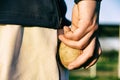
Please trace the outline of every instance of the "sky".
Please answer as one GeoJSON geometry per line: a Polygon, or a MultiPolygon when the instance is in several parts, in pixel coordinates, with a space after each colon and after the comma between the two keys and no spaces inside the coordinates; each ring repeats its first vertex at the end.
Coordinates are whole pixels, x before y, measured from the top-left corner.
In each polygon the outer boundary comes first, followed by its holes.
{"type": "MultiPolygon", "coordinates": [[[[120,0],[102,0],[101,4],[100,15],[100,24],[120,24],[120,0]]],[[[67,10],[66,17],[67,19],[71,20],[71,18],[72,8],[74,4],[74,0],[65,0],[67,6],[67,10]]]]}

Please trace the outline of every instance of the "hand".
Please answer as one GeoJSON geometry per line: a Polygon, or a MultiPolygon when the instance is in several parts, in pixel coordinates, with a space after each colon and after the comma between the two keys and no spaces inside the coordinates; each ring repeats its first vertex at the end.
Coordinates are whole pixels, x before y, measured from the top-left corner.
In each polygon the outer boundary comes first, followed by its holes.
{"type": "Polygon", "coordinates": [[[98,58],[101,53],[101,50],[98,39],[97,38],[96,32],[98,29],[98,25],[99,9],[100,3],[98,3],[95,1],[80,1],[79,3],[74,5],[73,10],[72,19],[72,23],[71,28],[65,26],[64,29],[64,34],[59,33],[59,39],[63,42],[68,46],[70,46],[70,47],[79,49],[83,50],[83,54],[81,55],[74,61],[68,66],[70,70],[75,68],[82,67],[88,68],[88,67],[92,66],[96,62],[98,58]]]}

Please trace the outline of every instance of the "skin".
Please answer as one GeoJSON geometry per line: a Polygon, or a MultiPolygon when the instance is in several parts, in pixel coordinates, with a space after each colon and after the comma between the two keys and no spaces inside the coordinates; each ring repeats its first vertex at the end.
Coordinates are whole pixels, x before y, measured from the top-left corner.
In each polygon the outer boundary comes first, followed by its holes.
{"type": "Polygon", "coordinates": [[[64,26],[63,30],[58,30],[58,36],[61,41],[68,46],[70,46],[70,47],[78,49],[83,50],[83,54],[81,55],[74,61],[68,65],[68,69],[70,70],[82,67],[86,68],[86,69],[90,67],[96,63],[98,59],[101,54],[101,49],[97,34],[98,34],[97,32],[99,23],[98,22],[99,16],[99,12],[100,2],[98,2],[94,0],[83,0],[85,1],[80,1],[79,3],[74,5],[72,12],[72,22],[71,27],[65,26],[64,26]]]}

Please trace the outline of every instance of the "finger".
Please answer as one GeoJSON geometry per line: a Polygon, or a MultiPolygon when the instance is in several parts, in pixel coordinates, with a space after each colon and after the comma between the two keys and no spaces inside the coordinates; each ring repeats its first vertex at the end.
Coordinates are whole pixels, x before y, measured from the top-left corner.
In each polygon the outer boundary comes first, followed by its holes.
{"type": "Polygon", "coordinates": [[[72,40],[73,35],[73,31],[70,30],[72,29],[68,28],[70,27],[64,26],[63,30],[64,28],[64,36],[67,38],[72,40]]]}
{"type": "Polygon", "coordinates": [[[76,48],[76,49],[84,49],[89,43],[95,35],[93,35],[93,32],[90,32],[86,35],[81,40],[78,41],[71,40],[67,38],[64,35],[59,36],[59,38],[62,42],[68,46],[73,48],[76,48]],[[93,35],[93,36],[92,35],[93,35]]]}
{"type": "Polygon", "coordinates": [[[67,26],[64,26],[63,29],[64,29],[64,33],[66,33],[72,30],[67,26]]]}
{"type": "Polygon", "coordinates": [[[78,50],[77,43],[78,45],[78,41],[75,41],[68,39],[63,35],[59,35],[59,39],[66,45],[73,48],[77,48],[78,50]]]}
{"type": "MultiPolygon", "coordinates": [[[[98,60],[101,53],[98,53],[96,57],[92,58],[91,59],[90,61],[92,61],[88,64],[86,64],[88,65],[83,67],[86,69],[87,69],[94,65],[97,61],[98,60]]],[[[99,47],[100,51],[102,50],[100,49],[99,47]]]]}
{"type": "Polygon", "coordinates": [[[86,69],[90,67],[96,63],[99,58],[100,54],[101,56],[102,50],[103,49],[101,49],[99,41],[97,39],[96,43],[96,47],[94,53],[94,54],[84,65],[85,70],[86,69]]]}
{"type": "MultiPolygon", "coordinates": [[[[89,26],[89,28],[85,29],[87,28],[76,28],[75,26],[74,30],[75,29],[73,32],[71,28],[71,31],[70,28],[66,27],[64,29],[65,33],[65,37],[72,40],[78,41],[79,40],[88,34],[91,34],[89,37],[92,35],[93,35],[93,33],[97,31],[98,27],[97,23],[96,25],[89,26]]],[[[71,27],[73,28],[73,26],[71,27]]]]}
{"type": "Polygon", "coordinates": [[[83,68],[86,69],[87,69],[94,65],[97,61],[99,59],[95,59],[87,66],[83,68]]]}
{"type": "Polygon", "coordinates": [[[91,58],[92,54],[93,56],[95,45],[95,37],[91,42],[85,49],[84,51],[83,49],[83,53],[74,61],[68,65],[68,69],[71,70],[77,68],[81,66],[90,58],[91,58]]]}
{"type": "MultiPolygon", "coordinates": [[[[78,28],[74,28],[74,31],[71,30],[71,31],[66,30],[67,28],[64,29],[65,37],[72,40],[76,40],[76,41],[81,39],[84,35],[85,37],[86,32],[87,34],[86,30],[81,28],[82,29],[78,28]]],[[[73,27],[72,28],[73,30],[73,27]]]]}

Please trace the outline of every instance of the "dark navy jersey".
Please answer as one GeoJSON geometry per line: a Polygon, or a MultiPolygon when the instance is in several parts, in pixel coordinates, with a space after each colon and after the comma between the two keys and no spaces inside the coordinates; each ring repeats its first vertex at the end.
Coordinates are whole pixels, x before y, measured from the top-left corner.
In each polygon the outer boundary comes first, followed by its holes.
{"type": "Polygon", "coordinates": [[[59,4],[57,0],[0,0],[0,24],[16,24],[30,26],[40,26],[50,28],[57,28],[59,25],[59,12],[61,12],[57,9],[59,9],[59,5],[57,4],[59,4]]]}

